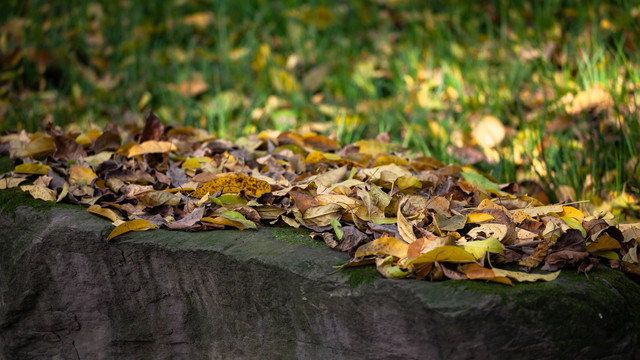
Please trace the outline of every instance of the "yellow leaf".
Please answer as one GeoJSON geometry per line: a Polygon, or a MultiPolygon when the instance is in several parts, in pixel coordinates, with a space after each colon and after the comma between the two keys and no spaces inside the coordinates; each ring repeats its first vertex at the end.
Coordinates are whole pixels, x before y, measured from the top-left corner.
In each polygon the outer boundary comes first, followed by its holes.
{"type": "Polygon", "coordinates": [[[433,262],[437,261],[442,262],[464,263],[473,262],[475,261],[475,257],[471,254],[462,248],[457,246],[445,245],[436,248],[414,259],[408,260],[405,265],[407,266],[414,264],[433,262]]]}
{"type": "Polygon", "coordinates": [[[562,206],[563,211],[561,211],[558,215],[561,217],[568,217],[573,218],[580,222],[584,221],[584,214],[579,210],[574,207],[570,206],[562,206]]]}
{"type": "Polygon", "coordinates": [[[97,176],[91,169],[82,166],[76,165],[77,166],[72,166],[70,172],[70,176],[71,180],[73,180],[77,183],[84,185],[90,185],[97,176]]]}
{"type": "Polygon", "coordinates": [[[114,228],[107,238],[107,242],[116,237],[125,233],[132,231],[136,231],[153,229],[154,227],[149,221],[142,219],[136,219],[131,221],[126,222],[114,228]]]}
{"type": "Polygon", "coordinates": [[[591,253],[594,255],[596,255],[605,258],[609,260],[618,260],[619,258],[618,254],[616,252],[609,250],[603,250],[599,251],[595,251],[591,253]]]}
{"type": "Polygon", "coordinates": [[[494,273],[498,276],[503,276],[508,277],[515,280],[519,282],[534,282],[539,280],[546,281],[551,281],[556,279],[559,275],[560,271],[555,272],[546,274],[537,274],[529,273],[514,271],[510,271],[501,269],[493,268],[494,273]]]}
{"type": "Polygon", "coordinates": [[[402,176],[396,179],[396,185],[400,190],[404,190],[410,188],[422,189],[422,184],[418,178],[412,175],[410,176],[402,176]]]}
{"type": "Polygon", "coordinates": [[[67,196],[69,188],[69,183],[67,182],[66,181],[63,185],[61,192],[58,195],[56,202],[58,202],[58,203],[64,199],[67,196]]]}
{"type": "Polygon", "coordinates": [[[55,202],[57,198],[56,191],[50,189],[43,186],[37,185],[24,185],[20,187],[21,191],[29,192],[33,198],[42,200],[47,201],[55,202]]]}
{"type": "Polygon", "coordinates": [[[258,197],[271,191],[271,186],[266,181],[258,179],[241,174],[234,174],[228,175],[224,174],[214,179],[199,186],[191,196],[194,197],[199,198],[208,194],[214,194],[222,189],[222,193],[238,193],[243,190],[244,190],[247,195],[258,197]]]}
{"type": "Polygon", "coordinates": [[[131,157],[151,153],[167,153],[171,151],[174,151],[178,148],[170,142],[162,141],[149,140],[144,142],[141,144],[135,144],[131,146],[128,153],[128,157],[131,157]]]}
{"type": "Polygon", "coordinates": [[[403,240],[408,244],[412,243],[417,239],[413,231],[413,227],[403,215],[401,211],[402,206],[398,206],[397,215],[397,223],[398,231],[403,240]]]}
{"type": "Polygon", "coordinates": [[[359,247],[354,256],[357,258],[372,255],[390,255],[398,258],[402,258],[406,256],[407,250],[409,245],[403,241],[394,237],[381,237],[381,238],[374,240],[359,247]]]}
{"type": "Polygon", "coordinates": [[[118,219],[118,217],[115,212],[110,209],[107,208],[103,208],[99,205],[95,204],[90,206],[87,210],[88,211],[97,215],[99,215],[108,219],[114,222],[118,219]]]}
{"type": "Polygon", "coordinates": [[[47,174],[50,167],[46,165],[42,164],[25,163],[23,164],[17,165],[13,171],[16,173],[32,174],[45,175],[47,174]]]}
{"type": "Polygon", "coordinates": [[[390,164],[403,165],[405,166],[408,165],[408,161],[405,159],[394,155],[388,154],[378,156],[372,166],[373,167],[381,166],[390,164]]]}
{"type": "Polygon", "coordinates": [[[197,158],[190,158],[182,163],[181,167],[184,169],[187,168],[192,168],[196,169],[200,168],[200,163],[197,158]]]}
{"type": "Polygon", "coordinates": [[[398,146],[388,143],[386,143],[374,140],[361,140],[354,143],[354,145],[359,147],[361,153],[377,154],[382,153],[386,153],[392,150],[396,150],[398,146]]]}
{"type": "Polygon", "coordinates": [[[480,241],[471,241],[459,244],[468,252],[472,254],[477,260],[483,257],[486,252],[501,253],[503,251],[501,243],[494,237],[487,238],[488,239],[480,241]]]}
{"type": "Polygon", "coordinates": [[[494,220],[495,218],[491,215],[483,213],[472,213],[467,215],[467,219],[466,222],[467,224],[471,224],[494,220]]]}
{"type": "Polygon", "coordinates": [[[590,252],[608,250],[616,250],[621,248],[621,246],[617,240],[608,235],[604,234],[605,235],[600,236],[597,240],[587,245],[587,251],[590,252]]]}

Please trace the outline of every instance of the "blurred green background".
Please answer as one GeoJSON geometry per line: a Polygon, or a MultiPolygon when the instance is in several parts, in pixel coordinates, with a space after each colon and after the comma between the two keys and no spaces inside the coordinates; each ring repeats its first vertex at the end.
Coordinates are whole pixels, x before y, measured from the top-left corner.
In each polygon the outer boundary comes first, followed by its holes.
{"type": "Polygon", "coordinates": [[[346,143],[388,132],[391,141],[446,162],[470,163],[501,180],[541,185],[551,201],[589,198],[597,207],[602,200],[625,212],[640,195],[640,109],[640,65],[640,4],[636,1],[446,1],[358,0],[346,2],[289,0],[223,1],[39,1],[9,0],[0,4],[0,131],[41,130],[46,122],[85,129],[112,123],[139,123],[149,107],[168,125],[201,127],[229,140],[268,129],[313,131],[328,134],[346,143]]]}

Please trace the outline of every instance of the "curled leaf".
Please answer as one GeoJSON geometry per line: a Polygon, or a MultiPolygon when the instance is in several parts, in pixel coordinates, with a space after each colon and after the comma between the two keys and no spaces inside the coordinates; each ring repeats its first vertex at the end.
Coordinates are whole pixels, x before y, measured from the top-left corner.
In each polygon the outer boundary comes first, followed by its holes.
{"type": "Polygon", "coordinates": [[[107,242],[116,237],[128,232],[133,231],[137,231],[153,229],[154,227],[149,221],[141,219],[137,219],[130,221],[126,222],[118,226],[112,230],[107,239],[107,242]]]}

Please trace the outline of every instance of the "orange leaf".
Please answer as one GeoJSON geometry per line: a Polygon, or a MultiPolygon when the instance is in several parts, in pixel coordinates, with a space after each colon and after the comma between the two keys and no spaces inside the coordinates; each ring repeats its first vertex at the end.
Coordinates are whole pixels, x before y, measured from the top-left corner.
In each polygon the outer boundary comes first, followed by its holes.
{"type": "Polygon", "coordinates": [[[492,269],[488,269],[481,266],[475,263],[470,263],[462,266],[461,270],[469,279],[476,280],[486,280],[500,283],[508,285],[513,286],[513,284],[511,280],[505,276],[497,276],[492,269]]]}
{"type": "Polygon", "coordinates": [[[92,183],[92,181],[98,176],[90,169],[82,166],[76,165],[71,168],[70,173],[70,178],[76,182],[83,185],[88,185],[92,183]]]}

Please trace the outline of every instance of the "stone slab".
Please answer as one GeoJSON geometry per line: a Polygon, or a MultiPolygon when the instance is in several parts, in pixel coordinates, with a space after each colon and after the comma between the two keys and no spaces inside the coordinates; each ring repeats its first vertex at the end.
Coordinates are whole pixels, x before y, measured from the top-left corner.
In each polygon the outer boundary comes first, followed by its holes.
{"type": "Polygon", "coordinates": [[[309,241],[304,233],[287,229],[231,230],[191,233],[161,230],[127,233],[107,244],[106,239],[112,227],[108,222],[83,210],[53,207],[40,211],[26,205],[0,212],[0,357],[7,359],[183,359],[273,358],[336,359],[556,359],[560,358],[607,359],[640,358],[639,338],[640,330],[640,287],[619,272],[603,269],[591,273],[588,279],[568,269],[554,282],[508,286],[467,281],[434,282],[409,280],[389,280],[377,277],[373,268],[331,274],[332,266],[347,261],[347,255],[309,241]]]}

